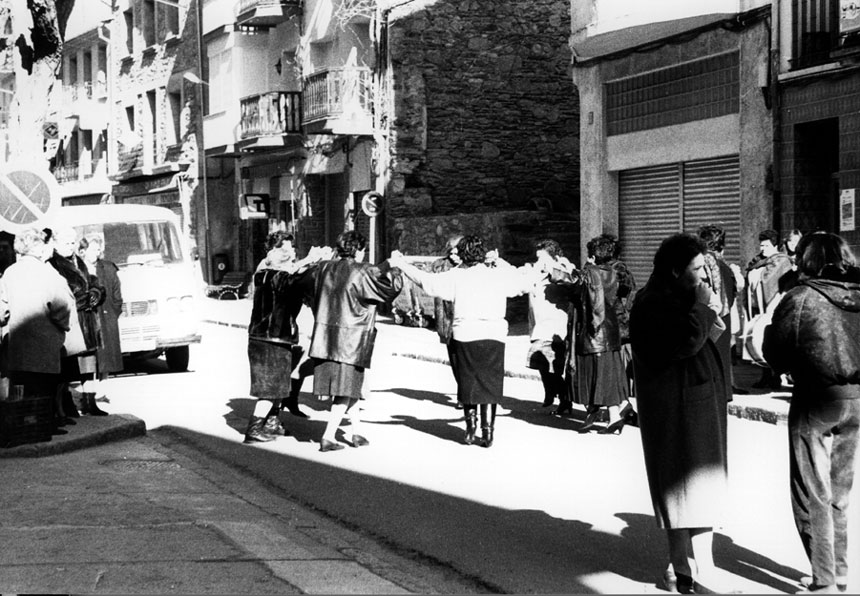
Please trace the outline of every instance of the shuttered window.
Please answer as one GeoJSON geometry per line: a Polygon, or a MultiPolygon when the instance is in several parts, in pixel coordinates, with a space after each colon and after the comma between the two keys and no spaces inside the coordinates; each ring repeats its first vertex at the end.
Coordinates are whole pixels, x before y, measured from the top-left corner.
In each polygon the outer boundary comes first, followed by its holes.
{"type": "Polygon", "coordinates": [[[621,171],[619,175],[619,202],[620,238],[623,250],[621,257],[631,270],[640,288],[646,282],[653,268],[653,257],[663,239],[672,234],[682,231],[697,233],[699,227],[706,224],[719,224],[727,233],[725,256],[729,263],[739,263],[740,196],[738,155],[727,157],[621,171]]]}

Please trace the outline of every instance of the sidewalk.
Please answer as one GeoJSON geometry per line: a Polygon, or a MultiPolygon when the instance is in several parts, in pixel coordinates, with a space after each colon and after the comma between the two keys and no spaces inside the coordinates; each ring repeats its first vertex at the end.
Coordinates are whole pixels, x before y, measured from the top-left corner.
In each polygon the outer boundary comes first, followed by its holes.
{"type": "MultiPolygon", "coordinates": [[[[749,394],[735,394],[728,408],[729,414],[738,418],[776,424],[785,424],[787,420],[790,392],[788,388],[777,391],[755,389],[751,386],[760,378],[761,368],[742,361],[733,367],[734,387],[748,390],[749,394]]],[[[418,328],[394,324],[390,317],[380,317],[378,325],[377,349],[390,349],[393,354],[414,359],[442,363],[448,362],[445,346],[439,342],[436,333],[432,329],[418,328]]],[[[201,309],[201,317],[204,322],[246,329],[250,318],[251,302],[248,298],[238,301],[206,299],[201,309]]],[[[530,379],[540,382],[540,378],[536,371],[526,367],[526,356],[529,346],[529,341],[526,322],[511,325],[506,344],[506,376],[530,379]]]]}

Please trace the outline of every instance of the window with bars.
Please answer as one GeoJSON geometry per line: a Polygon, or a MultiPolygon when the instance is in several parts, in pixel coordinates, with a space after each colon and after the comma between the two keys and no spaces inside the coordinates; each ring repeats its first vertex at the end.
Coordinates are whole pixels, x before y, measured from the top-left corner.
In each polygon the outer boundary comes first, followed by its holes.
{"type": "Polygon", "coordinates": [[[838,24],[839,14],[839,0],[792,0],[792,57],[790,61],[792,69],[805,68],[825,63],[830,60],[830,52],[837,48],[839,40],[838,24]]]}
{"type": "Polygon", "coordinates": [[[605,84],[608,135],[617,135],[721,116],[739,112],[739,52],[730,52],[611,82],[605,84]]]}

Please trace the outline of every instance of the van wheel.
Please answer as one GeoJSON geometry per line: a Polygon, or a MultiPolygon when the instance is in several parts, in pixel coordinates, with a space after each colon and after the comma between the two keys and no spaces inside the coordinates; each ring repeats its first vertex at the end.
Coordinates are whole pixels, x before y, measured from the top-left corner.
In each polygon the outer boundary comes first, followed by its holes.
{"type": "Polygon", "coordinates": [[[184,372],[188,370],[189,356],[189,346],[182,346],[180,347],[170,348],[166,349],[165,354],[168,367],[169,370],[175,372],[184,372]]]}

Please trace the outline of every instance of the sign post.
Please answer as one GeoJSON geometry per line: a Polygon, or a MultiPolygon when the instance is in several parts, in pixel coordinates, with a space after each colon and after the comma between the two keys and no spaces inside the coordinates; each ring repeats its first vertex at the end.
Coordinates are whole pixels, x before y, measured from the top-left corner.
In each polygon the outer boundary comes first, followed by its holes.
{"type": "Polygon", "coordinates": [[[15,234],[27,228],[41,225],[55,208],[59,207],[62,200],[60,187],[53,175],[46,169],[38,169],[31,166],[20,166],[9,164],[0,167],[0,228],[15,234]]]}
{"type": "Polygon", "coordinates": [[[362,198],[361,203],[362,211],[370,218],[369,225],[369,231],[370,237],[368,241],[370,247],[369,260],[370,264],[376,264],[375,252],[376,244],[376,220],[383,207],[383,196],[379,193],[375,191],[370,191],[362,198]]]}

